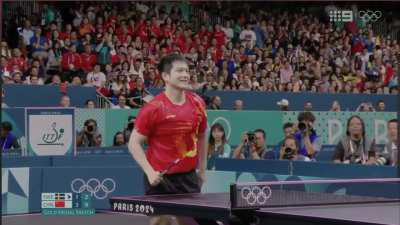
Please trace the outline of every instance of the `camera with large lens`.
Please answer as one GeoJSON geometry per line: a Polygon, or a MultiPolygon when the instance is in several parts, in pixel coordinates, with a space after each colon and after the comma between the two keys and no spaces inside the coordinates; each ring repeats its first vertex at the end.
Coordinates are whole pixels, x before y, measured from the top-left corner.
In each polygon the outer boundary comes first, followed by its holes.
{"type": "Polygon", "coordinates": [[[284,150],[283,155],[283,159],[292,160],[295,156],[295,150],[288,147],[287,146],[284,150]]]}
{"type": "Polygon", "coordinates": [[[316,131],[311,127],[307,125],[307,124],[303,122],[299,122],[298,127],[299,130],[303,133],[307,131],[311,133],[313,133],[316,131]]]}
{"type": "Polygon", "coordinates": [[[87,130],[89,133],[93,132],[94,128],[94,126],[92,125],[88,125],[87,128],[87,130]]]}
{"type": "Polygon", "coordinates": [[[307,127],[307,126],[304,122],[300,122],[298,125],[299,130],[302,132],[306,131],[307,127]]]}
{"type": "Polygon", "coordinates": [[[247,132],[248,141],[250,142],[254,142],[255,140],[255,133],[250,131],[251,132],[247,132]]]}
{"type": "Polygon", "coordinates": [[[128,129],[128,130],[132,131],[133,130],[135,125],[134,122],[129,122],[127,127],[128,129]]]}

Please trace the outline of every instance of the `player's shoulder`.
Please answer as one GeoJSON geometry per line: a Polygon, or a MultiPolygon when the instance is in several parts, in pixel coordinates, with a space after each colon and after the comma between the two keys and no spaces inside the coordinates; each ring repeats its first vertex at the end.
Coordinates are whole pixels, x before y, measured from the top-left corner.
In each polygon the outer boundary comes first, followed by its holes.
{"type": "Polygon", "coordinates": [[[165,105],[164,100],[165,102],[165,98],[162,93],[156,96],[149,102],[142,107],[142,109],[146,109],[144,110],[149,111],[156,110],[161,108],[165,105]]]}
{"type": "Polygon", "coordinates": [[[202,97],[198,95],[199,94],[193,92],[187,91],[186,94],[187,92],[187,96],[189,96],[189,98],[193,100],[195,103],[200,104],[200,105],[205,107],[205,103],[202,97]]]}

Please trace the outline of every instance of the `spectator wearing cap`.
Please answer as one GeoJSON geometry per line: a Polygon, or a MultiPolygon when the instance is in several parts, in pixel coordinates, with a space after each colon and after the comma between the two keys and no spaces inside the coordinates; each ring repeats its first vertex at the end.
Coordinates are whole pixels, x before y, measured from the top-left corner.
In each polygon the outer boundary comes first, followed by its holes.
{"type": "Polygon", "coordinates": [[[10,149],[19,148],[20,148],[20,146],[15,135],[12,132],[13,128],[11,123],[7,121],[3,121],[1,124],[0,131],[0,145],[2,149],[2,152],[4,152],[10,149]]]}
{"type": "Polygon", "coordinates": [[[281,111],[289,111],[289,101],[286,99],[282,99],[281,101],[277,102],[277,104],[280,108],[281,111]]]}

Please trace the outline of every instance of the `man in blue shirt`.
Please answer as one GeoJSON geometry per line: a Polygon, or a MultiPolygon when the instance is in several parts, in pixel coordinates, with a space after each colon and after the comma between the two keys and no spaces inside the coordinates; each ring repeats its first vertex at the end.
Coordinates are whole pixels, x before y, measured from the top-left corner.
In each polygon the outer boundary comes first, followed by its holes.
{"type": "Polygon", "coordinates": [[[12,125],[10,122],[6,121],[5,121],[1,123],[0,134],[0,145],[2,149],[2,152],[4,152],[10,149],[17,148],[19,148],[20,147],[17,141],[17,138],[11,133],[12,129],[12,125]]]}
{"type": "Polygon", "coordinates": [[[243,134],[241,142],[236,148],[233,153],[232,158],[239,159],[276,159],[275,153],[271,150],[266,149],[266,135],[264,130],[262,129],[257,129],[253,132],[248,132],[244,134],[243,134]]]}
{"type": "Polygon", "coordinates": [[[320,151],[321,147],[320,139],[317,134],[313,127],[313,125],[315,121],[315,117],[312,113],[312,112],[307,111],[305,112],[301,112],[298,116],[298,122],[297,126],[298,130],[295,134],[296,141],[297,141],[300,147],[299,155],[300,154],[306,156],[315,161],[315,157],[319,151],[320,151]]]}

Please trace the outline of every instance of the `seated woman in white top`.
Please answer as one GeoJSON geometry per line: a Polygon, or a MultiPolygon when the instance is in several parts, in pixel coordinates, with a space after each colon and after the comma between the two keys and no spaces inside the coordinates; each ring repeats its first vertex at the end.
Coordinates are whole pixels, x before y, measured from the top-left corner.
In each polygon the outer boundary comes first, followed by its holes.
{"type": "Polygon", "coordinates": [[[229,158],[231,154],[231,148],[229,144],[227,142],[225,133],[224,129],[222,125],[218,123],[216,123],[211,127],[210,134],[208,144],[208,158],[229,158]]]}

